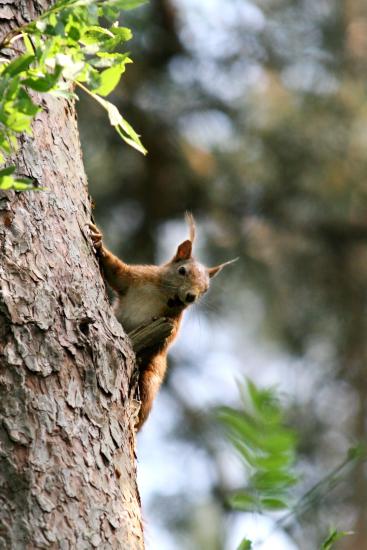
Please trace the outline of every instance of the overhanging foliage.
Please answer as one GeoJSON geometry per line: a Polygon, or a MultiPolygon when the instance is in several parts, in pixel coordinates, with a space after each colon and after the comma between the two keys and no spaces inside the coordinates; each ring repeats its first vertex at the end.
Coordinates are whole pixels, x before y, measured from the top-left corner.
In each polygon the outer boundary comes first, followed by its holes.
{"type": "MultiPolygon", "coordinates": [[[[145,155],[146,151],[138,135],[113,104],[105,99],[118,84],[127,64],[132,62],[127,52],[118,52],[119,47],[133,37],[130,29],[119,26],[118,19],[121,11],[133,8],[144,3],[144,0],[60,0],[51,8],[34,21],[10,32],[0,44],[0,162],[4,163],[6,159],[17,147],[17,136],[24,132],[30,134],[32,121],[41,108],[35,101],[32,92],[49,93],[55,96],[71,99],[77,98],[74,91],[77,86],[86,92],[106,110],[111,124],[125,142],[145,155]]],[[[26,178],[18,178],[13,174],[17,171],[15,166],[7,166],[0,171],[0,188],[22,190],[34,188],[32,181],[26,178]]]]}

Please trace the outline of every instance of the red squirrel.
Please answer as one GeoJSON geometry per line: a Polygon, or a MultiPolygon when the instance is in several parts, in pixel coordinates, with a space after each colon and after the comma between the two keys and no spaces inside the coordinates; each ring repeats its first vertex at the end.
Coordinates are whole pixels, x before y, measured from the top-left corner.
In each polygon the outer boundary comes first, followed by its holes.
{"type": "Polygon", "coordinates": [[[114,309],[117,317],[126,332],[130,332],[139,326],[160,317],[165,317],[173,320],[173,331],[163,343],[152,350],[144,357],[140,366],[139,380],[138,384],[141,403],[137,425],[137,431],[141,428],[150,413],[154,399],[163,380],[167,367],[167,350],[177,336],[184,310],[199,299],[208,290],[211,278],[215,277],[223,268],[237,260],[232,260],[210,268],[204,266],[193,258],[192,249],[195,236],[195,223],[192,215],[187,213],[186,218],[189,228],[189,238],[179,245],[173,258],[163,265],[129,265],[118,258],[103,246],[101,233],[95,225],[90,224],[91,237],[102,267],[104,275],[108,283],[117,294],[114,309]]]}

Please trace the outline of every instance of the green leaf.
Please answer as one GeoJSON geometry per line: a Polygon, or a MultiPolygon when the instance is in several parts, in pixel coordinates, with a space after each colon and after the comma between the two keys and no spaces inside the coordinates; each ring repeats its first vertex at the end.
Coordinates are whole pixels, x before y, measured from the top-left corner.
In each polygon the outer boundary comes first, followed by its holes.
{"type": "Polygon", "coordinates": [[[35,104],[27,93],[24,88],[20,88],[18,96],[18,100],[16,102],[17,107],[20,112],[29,116],[35,116],[40,109],[40,107],[35,104]]]}
{"type": "Polygon", "coordinates": [[[367,458],[367,450],[366,445],[363,441],[355,446],[349,448],[348,451],[348,459],[351,460],[359,460],[367,458]]]}
{"type": "Polygon", "coordinates": [[[5,87],[3,94],[3,98],[6,98],[7,101],[6,104],[8,107],[9,101],[16,99],[19,88],[21,78],[20,75],[17,75],[13,77],[7,77],[1,76],[3,77],[6,84],[5,87]]]}
{"type": "Polygon", "coordinates": [[[278,470],[284,468],[289,464],[293,464],[294,460],[294,455],[291,451],[289,454],[281,453],[277,454],[273,453],[264,455],[264,456],[258,455],[253,458],[253,465],[259,469],[268,470],[278,470]]]}
{"type": "Polygon", "coordinates": [[[114,27],[111,27],[111,31],[115,37],[118,37],[120,41],[130,41],[133,36],[132,32],[129,28],[116,26],[112,26],[114,27]]]}
{"type": "Polygon", "coordinates": [[[294,433],[290,430],[278,430],[274,428],[262,438],[262,448],[266,451],[270,453],[284,453],[288,452],[295,447],[296,442],[296,438],[294,433]]]}
{"type": "Polygon", "coordinates": [[[8,75],[12,77],[26,70],[31,64],[35,58],[34,54],[27,53],[12,61],[8,64],[2,74],[4,75],[8,75]]]}
{"type": "MultiPolygon", "coordinates": [[[[121,128],[122,128],[122,124],[118,125],[115,125],[115,129],[122,139],[128,144],[143,154],[147,154],[147,150],[144,147],[140,141],[139,137],[135,138],[131,138],[126,135],[121,128]]],[[[124,125],[128,122],[124,119],[123,119],[122,118],[124,125]]]]}
{"type": "Polygon", "coordinates": [[[96,26],[90,26],[84,33],[80,41],[83,44],[89,45],[92,44],[100,44],[103,40],[104,37],[109,39],[114,37],[113,33],[109,30],[102,27],[96,26]]]}
{"type": "Polygon", "coordinates": [[[264,498],[260,499],[261,506],[266,509],[271,510],[283,510],[288,508],[288,504],[285,501],[278,498],[274,498],[266,497],[268,498],[264,498]]]}
{"type": "MultiPolygon", "coordinates": [[[[2,149],[6,154],[10,154],[11,152],[11,145],[7,136],[1,134],[1,131],[0,133],[0,149],[2,149]]],[[[0,121],[2,117],[0,112],[0,121]]]]}
{"type": "Polygon", "coordinates": [[[47,92],[54,88],[58,80],[61,73],[62,69],[61,67],[57,67],[54,74],[46,74],[48,75],[32,78],[27,78],[22,81],[22,84],[30,88],[39,92],[47,92]]]}
{"type": "Polygon", "coordinates": [[[23,40],[26,50],[27,54],[34,56],[34,51],[32,43],[27,33],[22,33],[23,40]]]}
{"type": "Polygon", "coordinates": [[[13,110],[13,111],[7,114],[5,113],[1,113],[1,120],[7,127],[9,129],[19,133],[24,132],[29,133],[31,125],[32,117],[24,114],[18,111],[13,110]]]}
{"type": "Polygon", "coordinates": [[[125,70],[124,65],[118,65],[109,68],[103,71],[100,75],[100,86],[92,91],[100,95],[105,96],[112,92],[118,84],[120,80],[121,76],[125,70]]]}
{"type": "MultiPolygon", "coordinates": [[[[113,26],[109,29],[97,26],[90,26],[85,31],[81,40],[81,43],[87,46],[97,45],[99,50],[103,50],[110,51],[116,48],[120,44],[129,40],[132,38],[132,33],[130,29],[123,27],[113,26]]],[[[98,51],[95,47],[94,52],[98,51]]]]}
{"type": "Polygon", "coordinates": [[[259,448],[260,443],[259,432],[259,428],[254,420],[246,417],[245,413],[233,410],[233,409],[222,407],[219,412],[219,416],[222,421],[235,435],[237,437],[252,448],[259,448]]]}
{"type": "Polygon", "coordinates": [[[247,539],[243,539],[239,546],[238,546],[237,550],[251,550],[252,546],[252,542],[247,539]]]}
{"type": "Polygon", "coordinates": [[[137,7],[146,3],[147,3],[147,0],[108,0],[107,5],[111,7],[115,7],[121,10],[128,10],[133,9],[137,7]]]}
{"type": "Polygon", "coordinates": [[[292,486],[297,482],[297,477],[285,471],[275,470],[271,470],[263,472],[259,471],[252,477],[252,481],[257,490],[262,491],[280,489],[292,486]]]}
{"type": "Polygon", "coordinates": [[[123,65],[130,63],[133,61],[129,58],[129,54],[125,53],[125,54],[105,52],[98,52],[97,57],[91,60],[90,63],[93,67],[100,69],[108,68],[116,64],[123,65]]]}
{"type": "Polygon", "coordinates": [[[15,178],[10,175],[0,176],[0,189],[4,190],[8,190],[12,189],[22,191],[34,189],[32,181],[25,178],[15,178]]]}
{"type": "Polygon", "coordinates": [[[257,454],[258,453],[254,452],[254,449],[250,449],[248,445],[243,441],[229,435],[229,437],[232,443],[239,452],[241,456],[241,457],[248,465],[252,467],[256,467],[257,455],[257,454]]]}
{"type": "Polygon", "coordinates": [[[99,14],[108,20],[108,21],[113,22],[117,20],[120,13],[120,9],[115,6],[103,5],[98,9],[100,10],[99,14]]]}
{"type": "Polygon", "coordinates": [[[79,40],[81,37],[80,29],[75,25],[71,25],[67,30],[67,35],[68,37],[73,39],[75,42],[79,41],[79,40]]]}
{"type": "Polygon", "coordinates": [[[79,99],[77,95],[75,93],[60,89],[50,90],[49,94],[56,97],[60,97],[64,99],[71,100],[77,100],[79,99]]]}
{"type": "Polygon", "coordinates": [[[13,189],[16,184],[16,179],[11,176],[0,176],[0,189],[6,190],[13,189]]]}
{"type": "Polygon", "coordinates": [[[265,419],[270,421],[273,423],[279,421],[280,409],[279,404],[272,389],[258,389],[255,385],[251,380],[247,379],[247,389],[251,402],[257,413],[261,415],[265,419]]]}
{"type": "Polygon", "coordinates": [[[229,501],[230,505],[235,509],[245,511],[259,511],[259,502],[257,498],[247,492],[240,492],[240,491],[230,496],[229,501]]]}
{"type": "Polygon", "coordinates": [[[131,126],[122,116],[118,110],[116,106],[92,92],[89,92],[92,97],[93,97],[104,107],[108,114],[111,125],[113,126],[123,140],[134,148],[140,152],[145,155],[147,151],[142,144],[138,135],[131,126]]]}
{"type": "Polygon", "coordinates": [[[349,531],[339,531],[335,529],[331,530],[329,535],[322,544],[321,549],[322,550],[329,550],[333,547],[334,543],[341,539],[345,537],[353,534],[353,532],[349,531]]]}
{"type": "Polygon", "coordinates": [[[16,166],[12,165],[12,166],[7,167],[0,170],[0,177],[2,177],[14,173],[16,166]]]}

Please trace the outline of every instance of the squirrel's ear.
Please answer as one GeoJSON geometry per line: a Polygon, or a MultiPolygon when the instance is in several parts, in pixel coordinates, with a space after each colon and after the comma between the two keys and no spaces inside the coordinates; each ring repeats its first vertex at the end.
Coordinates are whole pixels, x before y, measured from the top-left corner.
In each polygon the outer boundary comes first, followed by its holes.
{"type": "Polygon", "coordinates": [[[187,260],[191,258],[192,247],[192,243],[190,240],[186,240],[180,244],[177,249],[175,257],[173,259],[174,262],[178,261],[187,260]]]}
{"type": "Polygon", "coordinates": [[[209,268],[207,268],[207,271],[210,278],[212,278],[216,276],[224,267],[233,263],[237,261],[240,258],[235,258],[235,259],[225,262],[217,266],[209,268]]]}

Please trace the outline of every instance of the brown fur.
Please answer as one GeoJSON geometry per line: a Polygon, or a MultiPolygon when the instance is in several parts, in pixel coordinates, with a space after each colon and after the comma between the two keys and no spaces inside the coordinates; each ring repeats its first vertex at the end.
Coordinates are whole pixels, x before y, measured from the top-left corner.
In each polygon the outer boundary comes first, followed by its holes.
{"type": "Polygon", "coordinates": [[[127,333],[144,323],[159,317],[170,317],[174,322],[174,327],[171,336],[144,356],[140,367],[139,388],[141,403],[137,428],[139,430],[149,415],[156,394],[164,378],[167,366],[167,350],[177,336],[183,313],[187,306],[199,299],[202,294],[208,290],[210,279],[220,272],[222,268],[230,262],[211,268],[207,268],[192,258],[192,247],[195,236],[195,227],[194,220],[191,214],[186,214],[190,238],[179,245],[173,259],[162,266],[146,265],[128,265],[114,255],[102,245],[102,235],[96,226],[90,225],[92,241],[99,256],[105,277],[108,283],[117,294],[115,309],[116,314],[127,333]]]}

